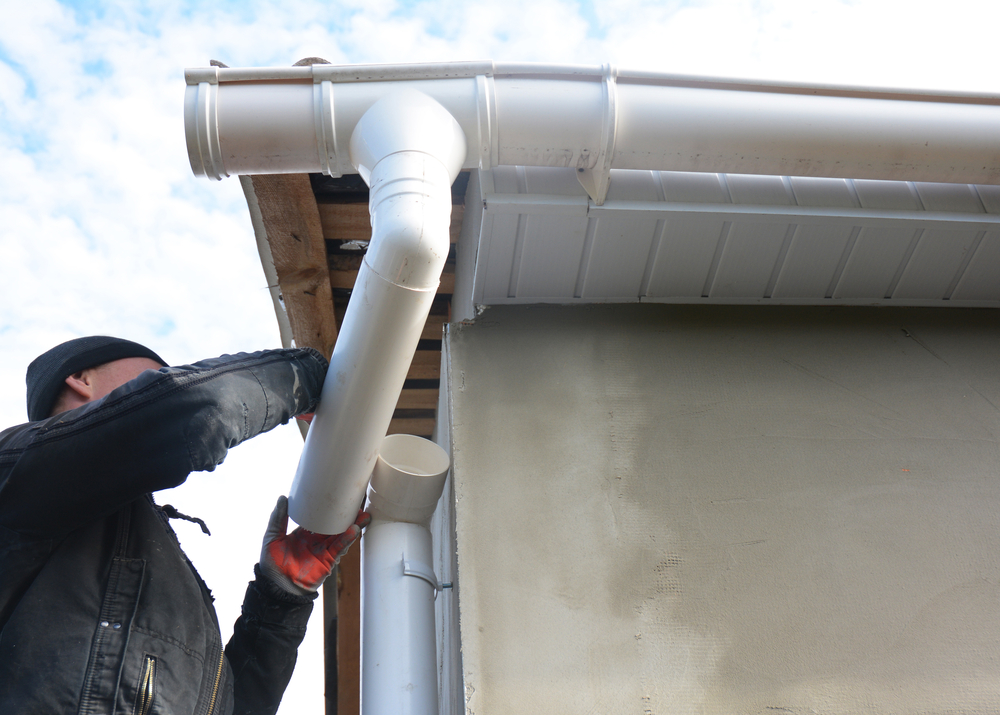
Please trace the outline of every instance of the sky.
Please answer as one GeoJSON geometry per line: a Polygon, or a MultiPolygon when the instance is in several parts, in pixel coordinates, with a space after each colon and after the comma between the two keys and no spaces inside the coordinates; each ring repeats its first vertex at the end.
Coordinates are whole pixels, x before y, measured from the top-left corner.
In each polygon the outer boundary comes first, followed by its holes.
{"type": "MultiPolygon", "coordinates": [[[[174,364],[279,345],[278,332],[240,183],[233,177],[218,183],[193,177],[187,158],[183,129],[184,69],[219,60],[232,67],[290,65],[302,57],[320,56],[336,64],[425,62],[485,59],[595,65],[699,75],[1000,93],[994,29],[1000,24],[1000,4],[992,0],[955,0],[945,3],[920,0],[623,0],[601,3],[590,0],[284,1],[64,2],[3,2],[0,50],[0,428],[24,422],[24,370],[32,358],[61,341],[87,334],[111,334],[145,343],[174,364]]],[[[286,425],[235,449],[213,474],[193,474],[184,486],[159,495],[158,500],[205,519],[214,533],[208,538],[194,525],[177,524],[182,544],[215,593],[225,639],[231,632],[274,499],[288,491],[301,449],[299,430],[286,425]]],[[[322,713],[322,638],[318,607],[280,713],[322,713]]]]}

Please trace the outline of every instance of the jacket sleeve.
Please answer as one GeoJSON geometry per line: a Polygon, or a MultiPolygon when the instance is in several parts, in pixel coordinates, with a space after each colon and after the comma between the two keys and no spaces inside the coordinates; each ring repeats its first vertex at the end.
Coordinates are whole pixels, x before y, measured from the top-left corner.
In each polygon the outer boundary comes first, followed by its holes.
{"type": "Polygon", "coordinates": [[[191,365],[148,371],[97,401],[47,419],[11,428],[0,435],[0,525],[27,536],[62,535],[91,520],[111,513],[145,493],[178,486],[193,471],[212,470],[224,460],[228,449],[297,415],[316,409],[328,363],[319,352],[309,349],[286,349],[224,356],[191,365]]]}
{"type": "Polygon", "coordinates": [[[240,617],[235,624],[233,635],[225,649],[226,657],[233,671],[234,715],[273,715],[276,711],[293,672],[297,657],[297,649],[304,637],[307,623],[317,594],[295,595],[286,593],[263,576],[258,565],[255,569],[256,579],[249,584],[240,617]]]}

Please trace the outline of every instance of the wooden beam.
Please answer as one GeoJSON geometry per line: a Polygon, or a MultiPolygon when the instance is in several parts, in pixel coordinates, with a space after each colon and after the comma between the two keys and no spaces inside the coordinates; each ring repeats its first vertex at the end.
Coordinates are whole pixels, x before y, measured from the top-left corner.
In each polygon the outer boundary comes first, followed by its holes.
{"type": "MultiPolygon", "coordinates": [[[[332,270],[329,275],[330,284],[332,288],[347,289],[353,289],[358,275],[358,270],[332,270]]],[[[446,272],[442,273],[440,286],[436,292],[450,295],[454,293],[455,281],[454,267],[451,266],[452,272],[447,272],[448,266],[446,266],[446,272]]]]}
{"type": "Polygon", "coordinates": [[[450,227],[450,242],[453,244],[458,243],[464,218],[464,204],[453,204],[450,227]]]}
{"type": "Polygon", "coordinates": [[[415,354],[410,366],[406,379],[440,379],[440,368],[441,354],[440,350],[418,350],[415,354]]]}
{"type": "MultiPolygon", "coordinates": [[[[369,208],[367,203],[336,203],[332,204],[319,204],[318,209],[324,238],[332,240],[370,241],[372,231],[370,221],[369,208]]],[[[457,243],[464,217],[464,205],[456,204],[452,206],[452,214],[450,228],[450,237],[451,243],[457,243]]]]}
{"type": "Polygon", "coordinates": [[[360,653],[361,635],[361,546],[357,542],[341,559],[337,568],[338,581],[336,662],[337,668],[337,688],[336,715],[360,715],[361,657],[360,653]]]}
{"type": "Polygon", "coordinates": [[[401,394],[395,409],[436,409],[438,400],[438,389],[404,389],[401,394]]]}
{"type": "Polygon", "coordinates": [[[434,418],[395,418],[391,420],[387,434],[409,434],[427,437],[433,433],[436,421],[434,418]]]}
{"type": "Polygon", "coordinates": [[[329,358],[336,340],[337,330],[332,309],[333,302],[321,222],[308,175],[255,175],[251,178],[277,275],[283,301],[297,346],[315,348],[329,358]]]}
{"type": "Polygon", "coordinates": [[[318,208],[324,237],[333,240],[356,240],[369,241],[371,237],[371,229],[368,203],[360,203],[319,204],[318,208]]]}
{"type": "Polygon", "coordinates": [[[426,340],[439,340],[443,339],[443,327],[448,321],[448,315],[429,315],[420,338],[426,340]]]}
{"type": "Polygon", "coordinates": [[[322,612],[324,628],[324,691],[326,704],[325,711],[328,715],[336,715],[336,709],[338,686],[336,663],[337,633],[338,622],[337,615],[339,572],[335,569],[333,573],[322,586],[319,600],[322,604],[322,612]]]}
{"type": "Polygon", "coordinates": [[[328,265],[331,271],[359,271],[364,259],[364,252],[356,251],[348,254],[342,254],[330,255],[328,258],[328,265]]]}

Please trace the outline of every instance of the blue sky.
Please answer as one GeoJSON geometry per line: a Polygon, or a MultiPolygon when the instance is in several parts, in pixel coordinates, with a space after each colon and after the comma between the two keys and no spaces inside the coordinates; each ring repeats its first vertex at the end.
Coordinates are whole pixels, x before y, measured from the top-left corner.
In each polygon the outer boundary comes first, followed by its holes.
{"type": "MultiPolygon", "coordinates": [[[[91,333],[117,334],[145,342],[174,363],[278,344],[278,334],[239,181],[210,182],[191,176],[182,132],[183,70],[216,59],[233,66],[288,65],[305,56],[321,56],[335,63],[402,62],[484,59],[600,64],[682,73],[1000,93],[994,51],[1000,8],[997,3],[882,0],[703,0],[698,2],[555,0],[411,0],[241,2],[34,2],[7,5],[0,31],[0,246],[3,256],[0,292],[0,420],[4,426],[24,420],[23,373],[33,356],[64,339],[91,333]]],[[[288,488],[302,443],[295,428],[284,428],[241,447],[213,475],[196,475],[167,498],[183,512],[203,516],[214,530],[211,539],[180,525],[184,545],[216,593],[223,628],[235,618],[273,499],[288,488]]],[[[314,627],[283,712],[321,712],[321,638],[314,627]]]]}

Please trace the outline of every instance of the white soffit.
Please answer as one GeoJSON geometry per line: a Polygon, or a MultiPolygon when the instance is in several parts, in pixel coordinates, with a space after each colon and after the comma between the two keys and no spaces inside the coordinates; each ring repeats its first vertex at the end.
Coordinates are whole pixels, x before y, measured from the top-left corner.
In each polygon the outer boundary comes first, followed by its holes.
{"type": "Polygon", "coordinates": [[[676,172],[613,171],[606,204],[595,206],[581,187],[573,169],[503,166],[480,172],[478,184],[483,205],[472,300],[477,305],[503,304],[624,302],[896,305],[1000,307],[1000,186],[676,172]]]}

